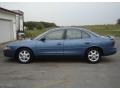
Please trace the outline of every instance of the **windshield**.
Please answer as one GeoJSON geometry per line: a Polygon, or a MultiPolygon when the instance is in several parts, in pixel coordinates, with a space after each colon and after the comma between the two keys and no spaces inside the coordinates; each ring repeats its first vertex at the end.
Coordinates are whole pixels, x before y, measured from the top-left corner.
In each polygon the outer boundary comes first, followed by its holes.
{"type": "Polygon", "coordinates": [[[40,39],[43,35],[44,35],[49,31],[47,31],[43,33],[34,38],[36,40],[40,39]]]}

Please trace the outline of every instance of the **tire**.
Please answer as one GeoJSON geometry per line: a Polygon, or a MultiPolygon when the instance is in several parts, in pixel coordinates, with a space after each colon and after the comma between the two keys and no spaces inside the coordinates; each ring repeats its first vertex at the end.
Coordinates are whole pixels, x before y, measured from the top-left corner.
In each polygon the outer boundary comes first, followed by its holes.
{"type": "Polygon", "coordinates": [[[86,59],[87,57],[88,62],[93,64],[98,63],[101,59],[101,54],[99,49],[95,48],[91,48],[87,51],[86,55],[86,59]]]}
{"type": "Polygon", "coordinates": [[[20,49],[17,53],[17,60],[19,63],[26,64],[31,62],[33,58],[33,54],[31,50],[26,48],[24,48],[20,49]]]}

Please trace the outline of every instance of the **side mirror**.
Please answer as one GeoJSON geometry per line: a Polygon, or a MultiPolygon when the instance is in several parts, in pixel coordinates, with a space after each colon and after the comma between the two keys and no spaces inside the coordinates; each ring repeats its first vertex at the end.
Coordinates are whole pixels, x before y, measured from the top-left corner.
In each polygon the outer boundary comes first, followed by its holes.
{"type": "Polygon", "coordinates": [[[44,41],[46,40],[46,39],[44,37],[39,40],[44,41]]]}

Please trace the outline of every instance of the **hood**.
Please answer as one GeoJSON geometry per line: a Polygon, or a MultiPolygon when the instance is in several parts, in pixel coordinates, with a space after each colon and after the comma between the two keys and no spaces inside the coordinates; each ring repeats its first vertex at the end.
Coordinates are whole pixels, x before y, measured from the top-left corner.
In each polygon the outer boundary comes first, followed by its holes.
{"type": "Polygon", "coordinates": [[[25,39],[27,40],[18,40],[10,43],[6,46],[12,46],[21,45],[29,43],[32,43],[34,41],[30,39],[25,39]]]}

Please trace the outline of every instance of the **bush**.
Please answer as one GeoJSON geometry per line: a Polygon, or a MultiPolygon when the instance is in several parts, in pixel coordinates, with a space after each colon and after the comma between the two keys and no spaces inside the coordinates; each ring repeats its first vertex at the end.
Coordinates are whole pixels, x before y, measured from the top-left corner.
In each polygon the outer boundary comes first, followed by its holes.
{"type": "Polygon", "coordinates": [[[120,25],[120,19],[118,19],[117,22],[118,25],[120,25]]]}
{"type": "Polygon", "coordinates": [[[56,27],[56,24],[55,23],[43,22],[39,22],[31,21],[27,21],[29,22],[24,22],[24,26],[27,28],[29,29],[27,30],[33,30],[34,28],[37,29],[42,29],[52,27],[56,27]]]}

